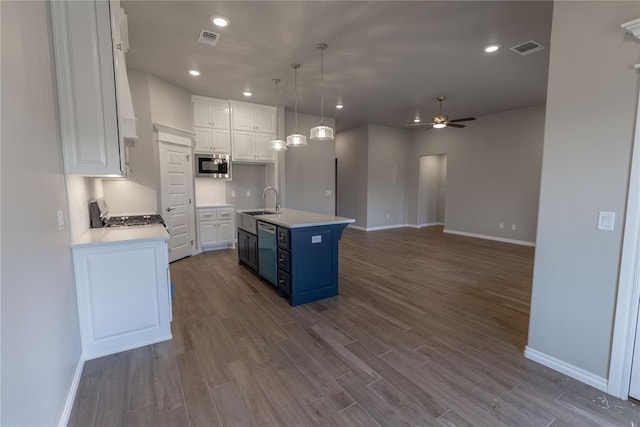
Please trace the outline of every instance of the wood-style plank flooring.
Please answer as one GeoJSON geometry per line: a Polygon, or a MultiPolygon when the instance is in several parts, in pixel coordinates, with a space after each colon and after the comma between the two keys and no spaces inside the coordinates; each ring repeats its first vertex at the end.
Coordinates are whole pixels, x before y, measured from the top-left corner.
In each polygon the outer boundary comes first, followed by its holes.
{"type": "Polygon", "coordinates": [[[441,226],[423,229],[400,229],[368,233],[347,229],[340,244],[340,296],[292,309],[272,288],[238,265],[234,250],[213,251],[172,263],[171,273],[175,286],[173,340],[86,362],[70,422],[70,426],[295,426],[318,425],[361,426],[639,426],[640,411],[634,404],[617,399],[524,358],[522,354],[527,335],[533,256],[532,248],[443,234],[441,226]]]}

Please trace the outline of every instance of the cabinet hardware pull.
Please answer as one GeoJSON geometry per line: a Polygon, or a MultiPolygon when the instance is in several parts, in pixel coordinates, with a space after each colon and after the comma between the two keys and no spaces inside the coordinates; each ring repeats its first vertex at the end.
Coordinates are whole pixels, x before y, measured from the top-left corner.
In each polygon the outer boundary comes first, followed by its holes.
{"type": "Polygon", "coordinates": [[[115,45],[118,50],[122,50],[122,43],[116,43],[116,45],[115,45]]]}
{"type": "Polygon", "coordinates": [[[175,208],[169,207],[165,210],[168,212],[172,212],[171,211],[175,210],[175,208]]]}

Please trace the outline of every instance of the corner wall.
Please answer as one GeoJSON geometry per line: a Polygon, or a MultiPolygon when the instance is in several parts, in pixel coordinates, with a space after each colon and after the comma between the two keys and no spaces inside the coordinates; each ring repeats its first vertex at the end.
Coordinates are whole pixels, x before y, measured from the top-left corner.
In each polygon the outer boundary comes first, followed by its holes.
{"type": "Polygon", "coordinates": [[[337,215],[356,219],[355,226],[366,228],[367,222],[368,151],[368,125],[364,125],[337,133],[336,138],[337,177],[337,215]]]}
{"type": "Polygon", "coordinates": [[[56,211],[60,209],[68,222],[56,88],[49,6],[48,2],[1,1],[0,5],[1,25],[1,151],[2,200],[1,213],[1,355],[1,426],[52,426],[64,421],[63,410],[81,355],[81,347],[68,224],[59,232],[57,228],[56,211]]]}
{"type": "Polygon", "coordinates": [[[537,354],[543,363],[555,358],[575,376],[576,371],[584,373],[583,381],[591,379],[593,384],[602,387],[608,375],[616,292],[619,269],[638,87],[638,73],[632,68],[640,57],[640,43],[631,36],[625,36],[619,25],[640,17],[640,2],[554,2],[546,122],[538,228],[529,332],[528,355],[537,354]],[[596,224],[599,210],[616,212],[615,232],[597,231],[596,224]]]}

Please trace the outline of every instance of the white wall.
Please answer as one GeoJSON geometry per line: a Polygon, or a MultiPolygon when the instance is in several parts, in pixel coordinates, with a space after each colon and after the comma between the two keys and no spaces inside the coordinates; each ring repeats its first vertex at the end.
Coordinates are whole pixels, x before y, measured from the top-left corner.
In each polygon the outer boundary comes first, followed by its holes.
{"type": "Polygon", "coordinates": [[[408,222],[416,225],[420,155],[447,154],[447,172],[445,229],[530,242],[535,242],[544,126],[544,104],[480,117],[463,129],[452,128],[412,131],[409,159],[407,167],[407,183],[408,193],[407,202],[408,222]],[[504,230],[498,227],[500,221],[505,224],[504,230]],[[511,224],[516,224],[516,231],[511,230],[511,224]]]}
{"type": "Polygon", "coordinates": [[[626,199],[638,87],[638,74],[632,67],[640,59],[640,43],[630,36],[623,36],[620,24],[640,17],[640,2],[554,2],[540,204],[528,347],[585,371],[604,380],[608,375],[608,371],[626,199]],[[596,231],[596,223],[599,210],[616,212],[616,228],[614,232],[596,231]]]}
{"type": "Polygon", "coordinates": [[[224,198],[226,197],[227,202],[233,204],[236,209],[246,209],[266,207],[268,202],[270,207],[275,206],[274,196],[271,191],[267,196],[269,200],[263,200],[262,195],[264,188],[270,185],[273,186],[272,182],[268,183],[267,174],[267,169],[274,169],[264,164],[251,164],[233,163],[233,180],[226,182],[224,198]],[[232,193],[235,192],[235,197],[232,193]]]}
{"type": "MultiPolygon", "coordinates": [[[[308,139],[308,146],[304,147],[290,148],[285,152],[286,170],[286,197],[287,207],[307,211],[333,215],[335,211],[335,141],[312,141],[308,139]],[[325,195],[327,190],[331,192],[330,196],[325,195]]],[[[320,117],[306,114],[298,114],[298,132],[309,137],[311,128],[320,124],[320,117]]],[[[294,133],[295,122],[293,113],[285,112],[285,135],[294,133]]],[[[335,119],[325,117],[325,124],[335,128],[335,119]]]]}
{"type": "Polygon", "coordinates": [[[444,212],[446,181],[446,155],[420,156],[419,181],[418,206],[418,226],[438,224],[444,224],[444,212]]]}
{"type": "Polygon", "coordinates": [[[406,194],[406,169],[408,150],[408,130],[381,126],[370,124],[368,132],[368,159],[367,210],[367,228],[406,224],[405,202],[406,194]]]}
{"type": "Polygon", "coordinates": [[[90,228],[89,205],[89,201],[103,196],[103,180],[98,178],[93,178],[76,175],[70,175],[66,177],[66,183],[69,211],[69,225],[72,241],[88,230],[90,228]]]}
{"type": "Polygon", "coordinates": [[[367,195],[368,167],[368,137],[369,129],[368,124],[336,133],[336,156],[338,160],[337,169],[337,212],[339,216],[356,219],[355,226],[367,228],[367,195]]]}
{"type": "Polygon", "coordinates": [[[1,367],[2,411],[0,424],[8,426],[19,425],[58,425],[81,351],[68,225],[61,231],[57,231],[56,212],[60,208],[68,219],[65,191],[51,39],[51,28],[47,2],[16,2],[4,1],[0,3],[1,25],[1,105],[2,137],[1,172],[2,178],[1,235],[1,367]]]}

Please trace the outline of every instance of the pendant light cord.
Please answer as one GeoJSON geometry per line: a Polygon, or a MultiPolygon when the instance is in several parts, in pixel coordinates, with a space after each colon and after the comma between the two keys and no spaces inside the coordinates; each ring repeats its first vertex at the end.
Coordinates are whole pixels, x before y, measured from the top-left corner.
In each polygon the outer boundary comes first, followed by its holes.
{"type": "Polygon", "coordinates": [[[324,91],[323,67],[323,59],[324,49],[326,49],[326,44],[322,44],[321,46],[320,44],[321,56],[321,108],[321,125],[324,125],[323,111],[324,91]]]}
{"type": "Polygon", "coordinates": [[[297,81],[297,70],[299,66],[299,65],[296,67],[294,67],[294,94],[295,102],[294,107],[295,127],[295,133],[298,134],[298,123],[297,112],[298,102],[297,81]]]}

